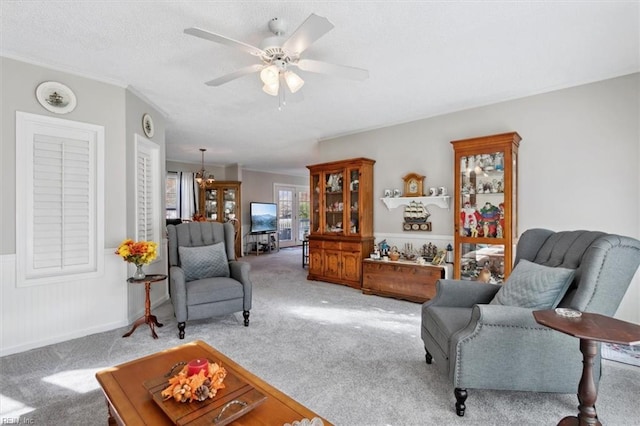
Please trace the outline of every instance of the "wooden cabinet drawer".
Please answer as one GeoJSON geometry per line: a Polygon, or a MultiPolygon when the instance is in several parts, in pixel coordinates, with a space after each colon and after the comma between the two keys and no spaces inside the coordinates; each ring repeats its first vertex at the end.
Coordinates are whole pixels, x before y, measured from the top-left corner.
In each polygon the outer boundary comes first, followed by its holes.
{"type": "Polygon", "coordinates": [[[362,249],[362,244],[358,242],[341,242],[341,250],[343,251],[360,252],[362,249]]]}
{"type": "Polygon", "coordinates": [[[444,277],[444,268],[436,266],[425,266],[407,262],[388,262],[363,260],[363,293],[395,297],[421,303],[434,297],[436,292],[435,284],[437,280],[444,277]]]}

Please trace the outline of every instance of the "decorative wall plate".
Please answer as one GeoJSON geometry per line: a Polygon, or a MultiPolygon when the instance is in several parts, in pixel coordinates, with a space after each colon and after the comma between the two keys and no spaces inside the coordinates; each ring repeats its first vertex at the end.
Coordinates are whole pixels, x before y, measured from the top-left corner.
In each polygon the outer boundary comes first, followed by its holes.
{"type": "Polygon", "coordinates": [[[75,95],[71,89],[65,85],[58,82],[48,81],[40,84],[36,90],[36,95],[37,99],[42,106],[49,111],[59,114],[65,114],[74,110],[77,104],[77,100],[75,95]]]}
{"type": "Polygon", "coordinates": [[[146,113],[145,113],[142,118],[142,124],[143,130],[146,136],[150,138],[153,137],[154,133],[154,124],[152,119],[150,115],[146,113]]]}

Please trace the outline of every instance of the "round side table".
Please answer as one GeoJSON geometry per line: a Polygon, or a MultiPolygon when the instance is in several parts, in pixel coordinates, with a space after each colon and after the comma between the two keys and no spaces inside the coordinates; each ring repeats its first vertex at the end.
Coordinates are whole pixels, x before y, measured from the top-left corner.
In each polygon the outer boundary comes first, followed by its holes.
{"type": "Polygon", "coordinates": [[[533,311],[536,322],[552,329],[580,339],[580,350],[583,355],[583,370],[581,379],[579,383],[577,396],[579,404],[578,408],[579,412],[577,416],[568,416],[559,421],[558,426],[580,426],[587,425],[602,426],[598,418],[595,407],[597,395],[597,389],[593,377],[593,363],[598,351],[598,342],[606,342],[619,344],[632,345],[640,344],[640,326],[610,317],[594,313],[582,312],[580,317],[569,318],[559,315],[553,310],[533,311]]]}
{"type": "Polygon", "coordinates": [[[159,323],[155,315],[151,315],[150,289],[152,283],[164,281],[167,277],[167,275],[161,274],[146,275],[144,279],[138,279],[128,278],[127,282],[134,284],[145,284],[145,314],[134,322],[131,330],[121,337],[129,337],[136,329],[140,324],[148,324],[151,330],[151,334],[154,339],[157,339],[158,337],[155,331],[155,326],[162,328],[163,324],[159,323]]]}

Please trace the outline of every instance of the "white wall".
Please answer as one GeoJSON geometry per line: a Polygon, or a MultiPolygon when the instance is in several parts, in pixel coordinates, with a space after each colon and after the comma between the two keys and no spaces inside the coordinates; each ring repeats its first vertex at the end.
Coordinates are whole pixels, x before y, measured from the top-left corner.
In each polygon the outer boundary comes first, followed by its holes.
{"type": "MultiPolygon", "coordinates": [[[[454,212],[430,206],[432,233],[401,232],[402,209],[388,211],[378,199],[386,188],[402,188],[402,176],[412,171],[426,175],[425,186],[447,186],[451,191],[453,183],[453,151],[449,141],[472,137],[514,131],[521,134],[518,226],[520,233],[529,228],[540,227],[556,230],[589,229],[621,234],[640,239],[640,142],[639,125],[640,73],[610,80],[412,122],[320,142],[320,162],[365,156],[376,160],[374,171],[374,227],[377,240],[388,238],[394,242],[411,241],[432,241],[438,245],[452,239],[454,212]]],[[[640,323],[640,279],[637,274],[617,314],[620,318],[640,323]]]]}
{"type": "MultiPolygon", "coordinates": [[[[164,163],[164,118],[158,113],[144,106],[144,102],[129,94],[125,88],[22,62],[0,57],[2,96],[0,100],[2,126],[0,132],[1,163],[0,250],[0,355],[18,352],[36,347],[126,325],[144,312],[144,304],[139,301],[140,289],[132,290],[132,297],[128,296],[129,288],[126,279],[130,274],[125,263],[114,252],[121,241],[130,235],[131,201],[127,195],[128,188],[134,183],[128,159],[132,158],[133,130],[141,123],[142,111],[153,113],[157,137],[152,138],[161,145],[163,154],[160,162],[164,163]],[[104,275],[90,280],[78,280],[70,276],[64,283],[17,288],[15,277],[15,217],[15,195],[16,179],[21,179],[21,171],[15,168],[15,111],[60,117],[44,109],[37,101],[35,95],[36,88],[42,81],[58,81],[70,87],[79,101],[76,109],[62,118],[105,126],[105,220],[104,225],[105,245],[102,249],[105,268],[104,275]]],[[[150,266],[150,272],[166,271],[165,261],[150,266]]],[[[161,294],[154,294],[156,304],[161,294]]]]}

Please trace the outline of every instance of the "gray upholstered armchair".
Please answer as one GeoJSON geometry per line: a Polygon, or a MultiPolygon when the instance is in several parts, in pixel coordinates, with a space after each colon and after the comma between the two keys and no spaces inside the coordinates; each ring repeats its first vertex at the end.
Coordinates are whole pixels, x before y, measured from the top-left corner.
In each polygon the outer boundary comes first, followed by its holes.
{"type": "MultiPolygon", "coordinates": [[[[568,393],[575,393],[582,373],[582,355],[579,349],[579,340],[536,323],[532,311],[561,307],[613,316],[640,264],[640,241],[632,238],[598,232],[580,231],[555,232],[543,229],[532,229],[523,233],[518,242],[514,270],[503,286],[462,280],[440,280],[437,284],[437,295],[423,305],[421,335],[425,347],[427,364],[435,363],[438,369],[450,379],[454,387],[457,415],[464,416],[468,388],[568,393]],[[570,272],[564,275],[566,286],[558,286],[557,293],[546,300],[550,306],[529,305],[525,307],[496,303],[498,290],[503,295],[518,280],[526,286],[528,282],[562,270],[570,272]]],[[[599,381],[601,357],[599,353],[594,362],[594,377],[596,385],[599,381]]]]}
{"type": "Polygon", "coordinates": [[[252,296],[252,284],[249,277],[250,265],[245,262],[236,261],[234,247],[234,227],[231,223],[205,222],[194,222],[167,226],[168,236],[170,294],[178,324],[180,340],[184,338],[186,321],[224,315],[243,311],[244,325],[248,327],[252,296]]]}

